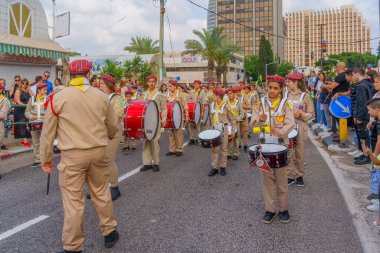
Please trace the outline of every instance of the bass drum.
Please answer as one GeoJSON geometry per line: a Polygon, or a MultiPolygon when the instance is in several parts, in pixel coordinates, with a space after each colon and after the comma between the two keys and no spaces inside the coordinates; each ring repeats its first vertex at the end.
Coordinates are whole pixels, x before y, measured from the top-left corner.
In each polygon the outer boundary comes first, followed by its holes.
{"type": "Polygon", "coordinates": [[[132,102],[125,108],[124,117],[124,135],[130,138],[141,139],[153,140],[156,136],[159,130],[159,112],[158,107],[155,101],[143,101],[137,100],[132,102]]]}
{"type": "Polygon", "coordinates": [[[182,126],[182,122],[183,118],[182,109],[179,103],[177,102],[168,102],[166,103],[167,107],[167,122],[165,126],[163,127],[166,129],[174,129],[178,130],[182,126]]]}
{"type": "Polygon", "coordinates": [[[198,137],[203,148],[210,148],[217,147],[221,145],[223,140],[222,139],[222,135],[221,131],[214,129],[208,129],[210,130],[206,130],[199,133],[198,137]]]}
{"type": "Polygon", "coordinates": [[[187,105],[188,105],[189,115],[189,123],[196,125],[197,125],[200,123],[201,117],[201,106],[200,102],[188,102],[187,105]]]}
{"type": "Polygon", "coordinates": [[[281,168],[287,166],[289,162],[288,153],[288,149],[287,147],[283,145],[273,144],[262,144],[260,145],[254,145],[250,147],[249,148],[250,163],[251,163],[257,159],[261,152],[262,155],[265,159],[269,166],[273,169],[277,168],[281,168]]]}

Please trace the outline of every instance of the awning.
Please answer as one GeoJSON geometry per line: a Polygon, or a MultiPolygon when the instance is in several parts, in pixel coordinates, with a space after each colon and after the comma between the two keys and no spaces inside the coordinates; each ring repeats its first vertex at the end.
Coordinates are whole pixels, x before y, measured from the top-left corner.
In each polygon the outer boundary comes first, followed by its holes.
{"type": "Polygon", "coordinates": [[[39,40],[12,35],[6,34],[0,34],[0,53],[4,54],[6,53],[17,56],[21,55],[31,57],[37,57],[53,59],[55,60],[61,58],[65,57],[69,50],[60,46],[59,44],[54,42],[50,40],[39,40]]]}

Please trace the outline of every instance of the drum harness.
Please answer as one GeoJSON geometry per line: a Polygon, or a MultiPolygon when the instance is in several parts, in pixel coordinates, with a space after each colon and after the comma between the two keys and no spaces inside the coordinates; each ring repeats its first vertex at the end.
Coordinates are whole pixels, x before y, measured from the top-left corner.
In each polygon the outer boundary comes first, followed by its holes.
{"type": "MultiPolygon", "coordinates": [[[[300,105],[304,100],[306,93],[307,92],[302,92],[301,96],[300,96],[299,100],[291,100],[289,98],[288,101],[292,104],[293,108],[295,104],[296,104],[300,105]]],[[[298,125],[297,123],[295,128],[298,132],[298,125]]],[[[287,95],[287,99],[288,97],[288,93],[285,95],[287,95]]]]}
{"type": "MultiPolygon", "coordinates": [[[[218,126],[221,125],[221,130],[220,130],[223,134],[224,128],[224,126],[228,125],[226,124],[228,123],[219,123],[219,113],[223,113],[223,111],[226,105],[225,101],[219,110],[218,111],[215,107],[215,102],[213,102],[211,106],[211,112],[214,116],[214,113],[216,113],[216,118],[218,123],[217,124],[218,126]]],[[[215,129],[215,126],[213,126],[213,129],[215,129]]],[[[217,130],[219,130],[218,128],[217,130]]]]}

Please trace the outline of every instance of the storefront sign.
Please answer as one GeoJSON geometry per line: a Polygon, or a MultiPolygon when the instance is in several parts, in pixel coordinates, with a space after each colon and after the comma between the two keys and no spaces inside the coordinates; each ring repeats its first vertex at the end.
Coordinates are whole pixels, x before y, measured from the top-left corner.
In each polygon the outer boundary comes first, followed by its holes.
{"type": "Polygon", "coordinates": [[[0,62],[4,62],[21,63],[31,64],[48,65],[55,65],[57,64],[57,60],[50,59],[46,58],[34,57],[27,57],[19,55],[19,56],[14,55],[10,55],[6,54],[7,55],[0,55],[0,62]]]}

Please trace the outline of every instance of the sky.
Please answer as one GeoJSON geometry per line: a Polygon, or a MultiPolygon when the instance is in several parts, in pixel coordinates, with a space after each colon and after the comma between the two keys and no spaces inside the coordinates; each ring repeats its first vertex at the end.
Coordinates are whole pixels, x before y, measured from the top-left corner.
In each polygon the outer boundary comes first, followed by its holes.
{"type": "MultiPolygon", "coordinates": [[[[159,33],[159,9],[155,3],[156,0],[56,0],[58,14],[69,11],[71,12],[71,35],[56,40],[61,45],[74,51],[93,56],[102,55],[124,54],[123,48],[128,45],[133,36],[149,36],[154,39],[158,39],[159,33]]],[[[165,20],[165,51],[175,50],[184,50],[184,40],[196,38],[192,30],[199,30],[207,27],[207,13],[185,0],[167,0],[166,9],[170,24],[170,30],[167,17],[165,20]]],[[[380,37],[379,26],[379,13],[378,0],[283,0],[283,12],[308,9],[332,8],[353,3],[365,17],[371,29],[371,38],[380,37]]],[[[51,24],[53,8],[52,0],[40,0],[46,12],[49,24],[51,24]]],[[[192,0],[207,8],[209,0],[192,0]]],[[[378,40],[372,42],[372,48],[377,48],[378,40]]]]}

